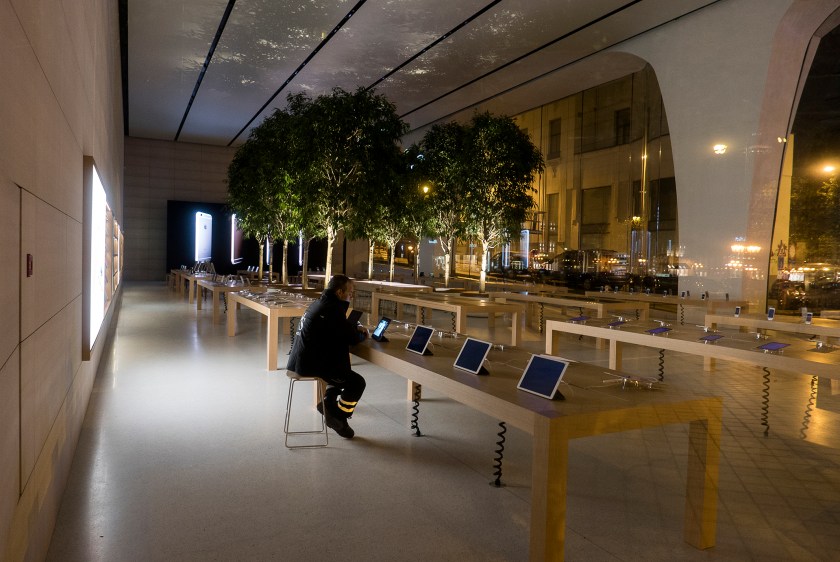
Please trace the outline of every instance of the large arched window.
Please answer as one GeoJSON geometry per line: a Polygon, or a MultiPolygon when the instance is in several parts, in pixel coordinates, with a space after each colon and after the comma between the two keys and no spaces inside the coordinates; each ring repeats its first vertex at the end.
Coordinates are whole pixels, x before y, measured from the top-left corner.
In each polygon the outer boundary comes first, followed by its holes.
{"type": "MultiPolygon", "coordinates": [[[[520,240],[513,240],[509,250],[512,255],[526,256],[528,268],[572,288],[587,289],[605,285],[676,292],[678,274],[691,274],[690,264],[685,264],[678,242],[677,189],[667,118],[658,82],[652,68],[646,64],[638,71],[515,116],[520,125],[540,148],[546,160],[545,172],[535,186],[538,209],[533,220],[526,224],[520,240]]],[[[461,252],[468,254],[470,247],[465,243],[461,252]]]]}
{"type": "Polygon", "coordinates": [[[792,133],[786,140],[786,164],[780,187],[774,237],[773,259],[771,263],[768,305],[789,313],[799,314],[804,306],[814,312],[840,309],[840,27],[822,37],[807,76],[793,122],[792,133]]]}

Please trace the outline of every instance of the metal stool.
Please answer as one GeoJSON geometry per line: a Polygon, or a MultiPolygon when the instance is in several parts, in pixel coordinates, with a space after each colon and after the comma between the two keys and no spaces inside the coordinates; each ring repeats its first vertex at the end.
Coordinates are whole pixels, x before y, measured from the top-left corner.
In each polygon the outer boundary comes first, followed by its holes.
{"type": "Polygon", "coordinates": [[[328,446],[328,432],[323,413],[321,416],[321,430],[294,431],[289,431],[294,386],[296,382],[311,382],[315,383],[315,390],[318,394],[322,411],[324,410],[323,393],[321,390],[321,379],[314,377],[308,377],[302,376],[293,371],[287,370],[286,373],[289,380],[289,390],[287,402],[284,426],[285,440],[285,446],[290,449],[299,448],[316,448],[328,446]],[[325,442],[305,445],[289,445],[289,435],[314,435],[317,434],[323,434],[325,442]]]}

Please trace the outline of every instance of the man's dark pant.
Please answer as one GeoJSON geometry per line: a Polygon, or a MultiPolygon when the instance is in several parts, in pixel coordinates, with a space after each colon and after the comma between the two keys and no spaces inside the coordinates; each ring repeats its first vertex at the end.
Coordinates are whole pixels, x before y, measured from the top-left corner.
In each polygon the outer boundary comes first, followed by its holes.
{"type": "Polygon", "coordinates": [[[366,385],[365,379],[359,374],[351,370],[342,375],[327,377],[322,377],[327,384],[327,388],[325,393],[325,397],[329,403],[338,398],[337,406],[339,411],[345,416],[349,418],[352,414],[365,389],[366,385]]]}

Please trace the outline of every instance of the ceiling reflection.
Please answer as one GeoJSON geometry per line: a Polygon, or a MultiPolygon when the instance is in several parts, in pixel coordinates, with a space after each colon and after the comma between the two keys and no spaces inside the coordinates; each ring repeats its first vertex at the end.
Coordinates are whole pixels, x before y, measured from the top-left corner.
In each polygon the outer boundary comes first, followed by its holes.
{"type": "Polygon", "coordinates": [[[345,0],[292,2],[272,0],[181,0],[167,3],[160,0],[128,0],[128,135],[222,145],[243,143],[250,130],[276,107],[284,106],[287,94],[304,91],[316,96],[337,87],[349,90],[374,86],[394,103],[412,128],[422,127],[516,88],[538,87],[530,82],[611,47],[632,36],[715,1],[711,0],[587,0],[360,0],[345,0]]]}

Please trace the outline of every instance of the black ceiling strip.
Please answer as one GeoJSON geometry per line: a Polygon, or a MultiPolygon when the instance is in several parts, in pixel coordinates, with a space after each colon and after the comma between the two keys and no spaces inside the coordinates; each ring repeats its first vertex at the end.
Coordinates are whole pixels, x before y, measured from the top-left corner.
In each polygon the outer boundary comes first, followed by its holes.
{"type": "Polygon", "coordinates": [[[239,137],[268,106],[288,85],[303,69],[314,57],[333,37],[362,6],[368,0],[359,0],[356,4],[330,32],[285,81],[251,118],[237,133],[226,146],[231,146],[239,137]]]}
{"type": "Polygon", "coordinates": [[[514,64],[558,42],[563,40],[621,12],[644,0],[634,0],[621,7],[617,8],[562,35],[549,42],[537,47],[526,53],[507,62],[500,66],[477,77],[401,115],[400,118],[404,118],[409,115],[450,95],[514,64]]]}
{"type": "MultiPolygon", "coordinates": [[[[422,125],[419,125],[411,129],[406,135],[440,121],[448,119],[469,108],[479,106],[499,96],[503,95],[523,86],[541,79],[559,70],[582,61],[596,53],[590,53],[568,62],[559,67],[553,69],[528,79],[522,82],[495,93],[452,112],[434,119],[422,125]]],[[[606,49],[614,47],[677,20],[692,14],[693,13],[706,8],[712,4],[720,2],[722,0],[713,0],[713,1],[687,13],[676,17],[611,44],[599,50],[601,52],[606,49]]]]}
{"type": "Polygon", "coordinates": [[[494,0],[488,4],[483,8],[444,34],[417,53],[367,87],[366,90],[370,90],[380,83],[399,71],[403,68],[446,39],[502,1],[503,0],[494,0]]]}
{"type": "Polygon", "coordinates": [[[207,69],[211,61],[218,43],[225,28],[230,15],[237,0],[229,0],[225,11],[210,47],[197,80],[183,116],[174,139],[176,141],[178,140],[184,125],[205,75],[207,69]]]}
{"type": "Polygon", "coordinates": [[[122,88],[122,99],[124,135],[129,136],[129,120],[128,113],[129,109],[128,100],[128,51],[127,53],[128,29],[127,0],[119,0],[118,7],[120,43],[121,74],[122,88]]]}

